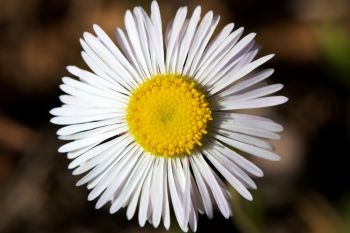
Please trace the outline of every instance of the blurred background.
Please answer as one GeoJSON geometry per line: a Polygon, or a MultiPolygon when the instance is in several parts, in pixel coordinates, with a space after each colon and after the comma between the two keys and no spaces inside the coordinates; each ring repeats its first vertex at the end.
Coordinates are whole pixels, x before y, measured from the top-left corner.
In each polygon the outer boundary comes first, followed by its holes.
{"type": "MultiPolygon", "coordinates": [[[[281,93],[291,98],[287,104],[273,109],[265,109],[256,113],[267,116],[283,124],[285,128],[280,141],[274,143],[283,160],[278,163],[255,160],[265,170],[265,177],[257,180],[259,190],[253,191],[254,202],[247,202],[232,192],[234,217],[226,221],[218,212],[212,221],[201,215],[197,232],[286,233],[341,233],[350,232],[350,136],[350,2],[345,0],[265,0],[248,0],[242,1],[210,0],[159,1],[163,19],[167,21],[173,16],[179,6],[188,5],[191,11],[197,5],[202,5],[204,11],[212,10],[222,16],[219,28],[228,23],[235,22],[237,26],[244,26],[247,33],[253,31],[258,33],[257,42],[263,46],[259,56],[274,52],[277,56],[264,67],[274,67],[276,71],[270,81],[284,83],[285,87],[281,93]]],[[[164,228],[155,229],[149,225],[144,228],[138,226],[137,220],[127,221],[124,210],[110,216],[107,208],[95,212],[94,203],[86,201],[87,191],[85,187],[75,187],[75,183],[79,178],[71,175],[67,169],[68,159],[56,152],[61,143],[56,138],[55,132],[58,128],[49,123],[49,110],[59,105],[58,99],[60,78],[67,74],[66,65],[73,64],[85,67],[80,56],[80,46],[78,40],[84,31],[92,31],[92,23],[98,23],[113,38],[115,27],[123,27],[123,18],[125,10],[139,4],[149,11],[150,0],[5,0],[1,0],[0,21],[0,232],[69,232],[73,233],[88,232],[165,232],[164,228]]],[[[181,232],[173,218],[171,232],[181,232]]]]}

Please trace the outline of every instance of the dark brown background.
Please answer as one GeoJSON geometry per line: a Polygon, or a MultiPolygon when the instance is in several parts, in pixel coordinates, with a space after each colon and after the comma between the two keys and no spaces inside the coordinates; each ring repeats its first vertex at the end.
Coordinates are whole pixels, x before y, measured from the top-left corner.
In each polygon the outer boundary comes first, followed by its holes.
{"type": "MultiPolygon", "coordinates": [[[[210,231],[253,233],[335,233],[350,232],[350,182],[349,155],[350,107],[349,99],[350,75],[350,2],[345,0],[287,0],[265,1],[254,0],[238,1],[213,0],[171,1],[159,1],[164,20],[169,20],[179,6],[188,5],[192,11],[196,5],[202,5],[205,11],[212,9],[216,13],[222,15],[221,26],[233,21],[238,26],[244,26],[247,32],[258,31],[257,41],[264,47],[260,55],[274,53],[278,55],[264,67],[275,67],[276,71],[271,81],[285,83],[285,88],[281,93],[289,97],[290,101],[283,106],[256,112],[263,115],[269,116],[285,125],[282,139],[274,144],[284,159],[279,163],[256,161],[266,172],[266,177],[257,180],[258,190],[253,192],[255,199],[251,204],[233,194],[234,217],[227,221],[217,213],[212,221],[200,216],[198,232],[210,231]]],[[[84,0],[2,0],[0,10],[0,232],[75,232],[164,232],[164,227],[154,230],[150,225],[140,229],[136,220],[128,222],[124,211],[109,216],[107,208],[95,212],[94,205],[86,200],[87,192],[85,187],[74,187],[78,177],[73,177],[67,169],[68,161],[55,151],[61,143],[55,137],[56,127],[49,123],[49,110],[59,105],[58,99],[60,78],[67,74],[65,66],[71,64],[83,66],[78,39],[84,31],[92,31],[92,23],[99,23],[112,38],[115,26],[123,27],[123,17],[125,10],[139,4],[149,10],[150,1],[84,0]]],[[[180,232],[174,218],[170,232],[180,232]]]]}

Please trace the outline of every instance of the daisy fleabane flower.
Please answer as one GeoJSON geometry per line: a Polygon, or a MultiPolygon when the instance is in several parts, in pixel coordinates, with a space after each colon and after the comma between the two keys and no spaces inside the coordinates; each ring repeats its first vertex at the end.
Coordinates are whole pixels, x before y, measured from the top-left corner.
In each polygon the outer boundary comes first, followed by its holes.
{"type": "Polygon", "coordinates": [[[282,131],[282,126],[266,118],[240,113],[239,110],[267,107],[282,104],[288,100],[285,96],[269,96],[283,88],[282,84],[269,85],[263,82],[273,73],[273,69],[266,69],[258,72],[254,70],[274,56],[268,55],[254,60],[260,48],[254,43],[255,32],[242,37],[243,28],[234,29],[233,23],[227,25],[213,36],[220,18],[210,11],[201,17],[201,6],[196,8],[190,15],[186,6],[179,8],[164,34],[158,2],[152,1],[150,17],[140,6],[125,13],[125,29],[116,28],[117,46],[98,25],[92,26],[96,35],[85,32],[80,42],[83,49],[81,56],[92,71],[88,71],[74,66],[67,66],[68,71],[79,79],[63,77],[60,89],[67,94],[59,96],[63,106],[51,110],[52,123],[65,126],[57,131],[59,139],[71,141],[59,148],[59,152],[66,153],[71,162],[69,166],[75,176],[86,173],[76,184],[86,184],[89,191],[88,200],[98,199],[95,208],[100,208],[110,202],[110,214],[125,207],[127,218],[131,219],[137,211],[139,224],[144,227],[146,220],[157,228],[162,220],[166,230],[170,227],[170,213],[172,208],[179,225],[183,231],[197,231],[198,213],[211,217],[216,206],[225,218],[231,217],[230,194],[223,178],[245,199],[252,200],[252,196],[248,189],[257,189],[252,177],[263,177],[263,171],[247,159],[250,155],[269,160],[280,160],[272,145],[264,139],[279,139],[278,132],[282,131]]]}

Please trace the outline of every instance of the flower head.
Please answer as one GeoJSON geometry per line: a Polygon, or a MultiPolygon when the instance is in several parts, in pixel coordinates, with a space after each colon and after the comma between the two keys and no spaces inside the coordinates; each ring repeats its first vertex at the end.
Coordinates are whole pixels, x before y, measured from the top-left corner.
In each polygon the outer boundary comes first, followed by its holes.
{"type": "Polygon", "coordinates": [[[72,141],[59,148],[59,152],[66,153],[71,162],[69,166],[75,176],[86,173],[76,185],[86,184],[90,190],[89,201],[98,198],[96,209],[110,203],[110,213],[127,206],[127,218],[133,218],[138,206],[138,220],[142,227],[147,220],[156,227],[162,222],[168,230],[170,223],[170,205],[180,226],[185,232],[189,227],[195,232],[197,228],[198,213],[204,213],[211,218],[213,214],[213,206],[217,206],[226,219],[231,216],[230,195],[221,176],[244,198],[253,200],[248,188],[256,189],[256,185],[250,176],[263,177],[263,171],[247,159],[251,155],[270,160],[280,160],[271,144],[263,139],[278,139],[282,126],[266,118],[240,113],[236,110],[274,106],[286,102],[288,98],[281,96],[268,96],[282,89],[282,84],[267,85],[260,83],[273,73],[272,68],[257,72],[254,70],[274,56],[268,55],[254,60],[259,49],[254,40],[255,34],[251,33],[242,38],[243,28],[234,29],[234,24],[228,24],[213,37],[219,18],[210,11],[201,18],[201,8],[197,7],[187,20],[187,7],[180,8],[164,34],[158,2],[152,1],[150,17],[141,7],[135,7],[133,11],[127,11],[125,17],[125,30],[117,28],[117,46],[98,25],[93,26],[96,36],[86,32],[80,41],[83,48],[82,57],[92,72],[73,66],[68,66],[68,71],[79,79],[64,77],[60,88],[67,94],[60,96],[63,106],[51,110],[53,124],[64,125],[57,133],[60,139],[72,141]]]}

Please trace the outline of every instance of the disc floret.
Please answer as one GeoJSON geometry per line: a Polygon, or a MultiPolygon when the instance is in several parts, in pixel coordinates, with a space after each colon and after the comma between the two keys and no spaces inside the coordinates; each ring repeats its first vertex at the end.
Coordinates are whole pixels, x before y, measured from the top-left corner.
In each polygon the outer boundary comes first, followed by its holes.
{"type": "Polygon", "coordinates": [[[209,121],[212,120],[212,113],[208,102],[205,95],[195,82],[189,78],[181,75],[170,74],[164,75],[157,75],[145,81],[137,88],[133,92],[128,104],[126,117],[130,131],[136,141],[147,151],[155,155],[169,157],[191,154],[191,152],[196,145],[201,146],[201,139],[207,133],[206,129],[209,121]]]}

